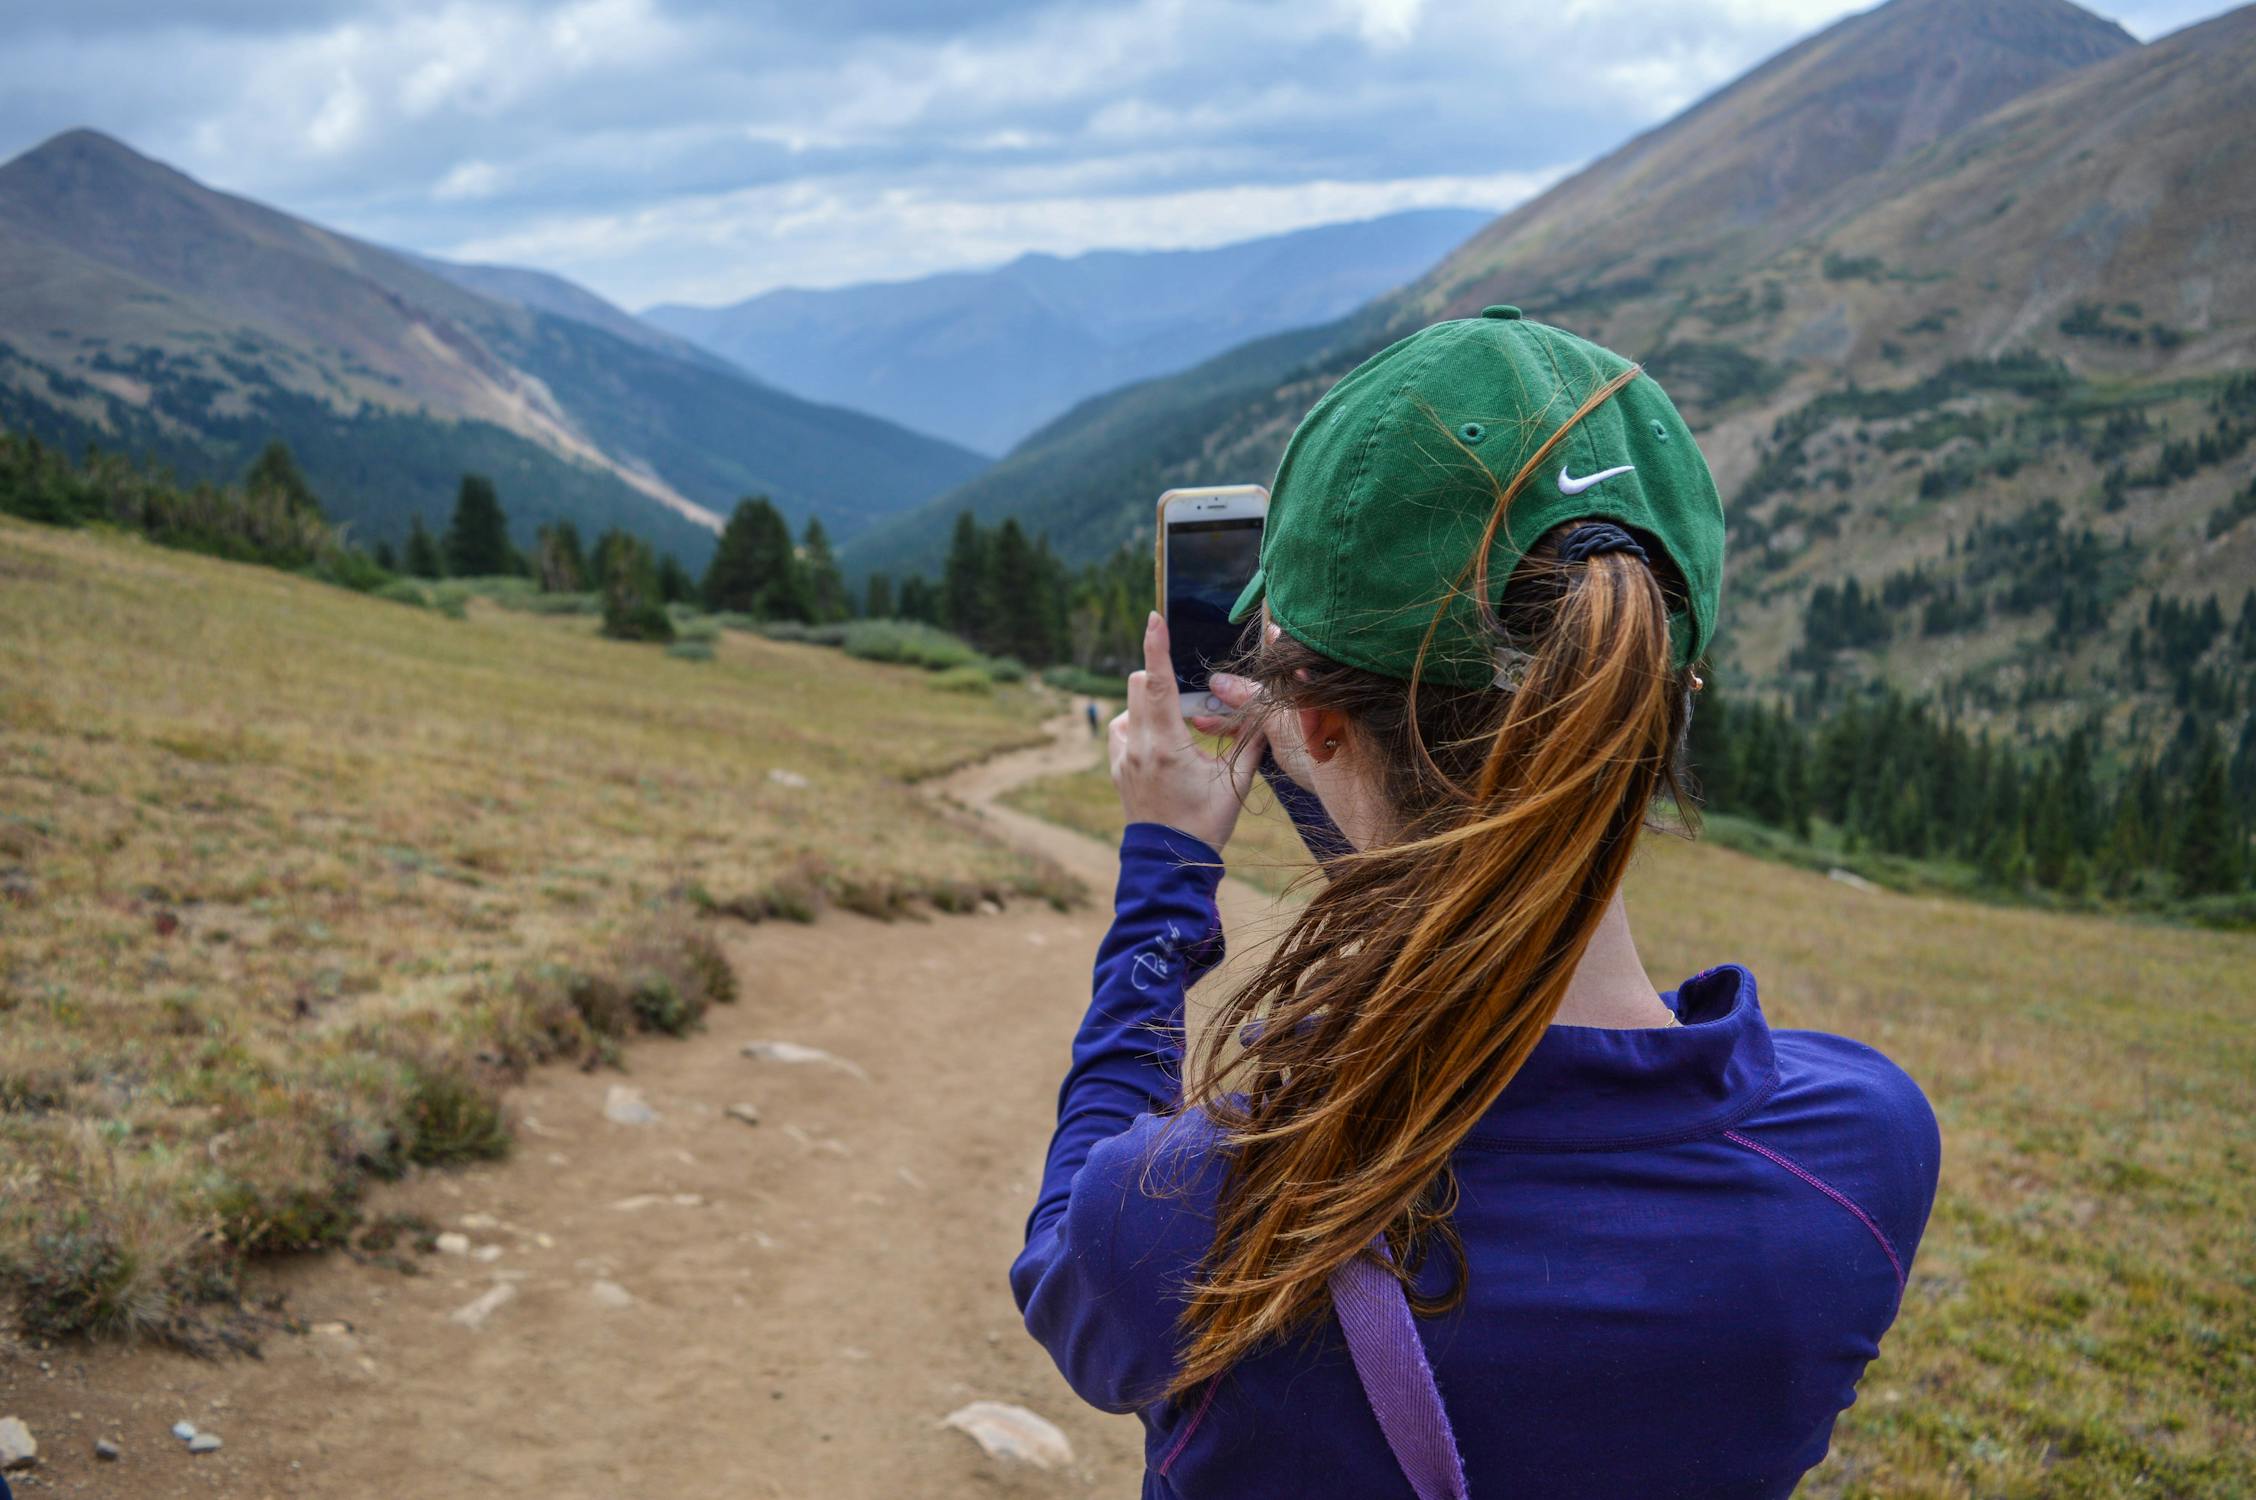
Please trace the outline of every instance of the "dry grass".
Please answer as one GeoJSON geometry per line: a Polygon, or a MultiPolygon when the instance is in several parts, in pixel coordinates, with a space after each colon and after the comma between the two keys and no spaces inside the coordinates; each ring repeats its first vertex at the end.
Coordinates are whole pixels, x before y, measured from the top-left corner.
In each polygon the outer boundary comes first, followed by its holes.
{"type": "MultiPolygon", "coordinates": [[[[1832,1457],[1803,1484],[1807,1495],[1993,1497],[2248,1496],[2256,1485],[2256,937],[1871,892],[1718,848],[1650,838],[1631,879],[1630,907],[1649,966],[1664,983],[1719,961],[1743,961],[1759,976],[1772,1022],[1851,1035],[1880,1047],[1916,1076],[1937,1109],[1946,1145],[1942,1189],[1899,1321],[1838,1431],[1832,1457]]],[[[1026,789],[1019,805],[1107,838],[1118,833],[1119,809],[1101,771],[1026,789]]],[[[1295,870],[1291,830],[1275,816],[1248,824],[1230,863],[1272,887],[1295,870]]]]}
{"type": "Polygon", "coordinates": [[[806,917],[831,900],[886,914],[1021,893],[1068,899],[1057,877],[943,819],[909,782],[1039,734],[1039,705],[1021,690],[974,696],[933,691],[922,674],[728,632],[705,663],[597,639],[591,621],[474,608],[460,621],[250,567],[221,564],[115,537],[0,522],[0,1261],[34,1331],[143,1332],[197,1345],[210,1325],[182,1310],[227,1293],[238,1254],[336,1244],[350,1232],[362,1178],[506,1150],[498,1081],[544,1057],[605,1061],[631,1030],[685,1031],[733,986],[690,912],[806,917]]]}

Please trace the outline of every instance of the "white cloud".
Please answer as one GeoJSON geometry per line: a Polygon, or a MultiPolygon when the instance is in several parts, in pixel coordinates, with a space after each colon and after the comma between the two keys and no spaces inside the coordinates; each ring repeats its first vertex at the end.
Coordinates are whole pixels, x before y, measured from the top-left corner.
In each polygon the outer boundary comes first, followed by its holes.
{"type": "MultiPolygon", "coordinates": [[[[156,18],[119,0],[42,8],[0,48],[0,153],[77,124],[105,129],[212,182],[369,237],[426,251],[530,262],[577,276],[616,300],[732,300],[781,283],[825,284],[990,263],[1029,249],[1196,245],[1425,203],[1501,208],[1868,0],[948,0],[961,25],[887,21],[888,5],[726,5],[707,0],[308,0],[264,18],[245,0],[173,0],[156,18]]],[[[2125,22],[2147,36],[2216,9],[2217,0],[2129,0],[2125,22]]]]}
{"type": "Polygon", "coordinates": [[[467,160],[456,165],[432,189],[432,199],[441,202],[460,202],[481,200],[492,197],[501,185],[503,175],[493,164],[480,160],[467,160]]]}
{"type": "Polygon", "coordinates": [[[445,247],[441,253],[466,261],[540,264],[600,285],[622,287],[629,306],[656,300],[728,301],[746,294],[739,266],[746,256],[758,256],[766,285],[831,286],[996,263],[1032,249],[1067,255],[1105,247],[1197,248],[1314,225],[1428,206],[1511,207],[1556,179],[1564,168],[1545,171],[1409,178],[1377,182],[1323,179],[1291,184],[1247,185],[1150,194],[1038,195],[1002,200],[931,194],[895,185],[848,194],[801,182],[676,202],[632,213],[559,217],[445,247]],[[665,269],[641,296],[634,295],[634,267],[655,263],[665,269]]]}

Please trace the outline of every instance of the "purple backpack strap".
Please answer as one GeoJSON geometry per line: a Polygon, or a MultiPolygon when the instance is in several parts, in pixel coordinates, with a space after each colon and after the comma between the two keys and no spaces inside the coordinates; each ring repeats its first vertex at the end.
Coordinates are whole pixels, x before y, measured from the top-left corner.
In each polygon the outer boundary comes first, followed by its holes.
{"type": "MultiPolygon", "coordinates": [[[[1335,1271],[1328,1281],[1334,1307],[1364,1392],[1394,1455],[1419,1500],[1466,1500],[1467,1490],[1461,1459],[1438,1388],[1421,1343],[1404,1287],[1391,1270],[1368,1256],[1359,1255],[1335,1271]]],[[[1383,1239],[1375,1247],[1380,1258],[1387,1255],[1383,1239]]]]}

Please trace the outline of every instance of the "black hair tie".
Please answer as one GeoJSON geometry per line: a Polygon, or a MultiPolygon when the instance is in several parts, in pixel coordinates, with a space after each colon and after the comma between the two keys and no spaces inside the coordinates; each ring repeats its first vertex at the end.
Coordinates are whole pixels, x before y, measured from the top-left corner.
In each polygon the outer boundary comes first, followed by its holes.
{"type": "Polygon", "coordinates": [[[1577,524],[1565,534],[1558,546],[1558,556],[1562,563],[1581,563],[1596,555],[1614,552],[1625,552],[1650,565],[1650,560],[1642,546],[1623,528],[1610,522],[1586,521],[1577,524]]]}

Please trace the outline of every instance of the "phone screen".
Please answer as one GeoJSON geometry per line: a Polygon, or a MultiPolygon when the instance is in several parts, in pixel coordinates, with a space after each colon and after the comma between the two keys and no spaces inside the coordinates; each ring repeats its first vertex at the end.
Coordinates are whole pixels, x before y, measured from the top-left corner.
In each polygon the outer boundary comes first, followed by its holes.
{"type": "Polygon", "coordinates": [[[1264,520],[1257,516],[1178,522],[1167,526],[1166,615],[1178,688],[1187,693],[1204,693],[1211,673],[1237,653],[1251,622],[1231,624],[1227,616],[1257,568],[1264,520]]]}

